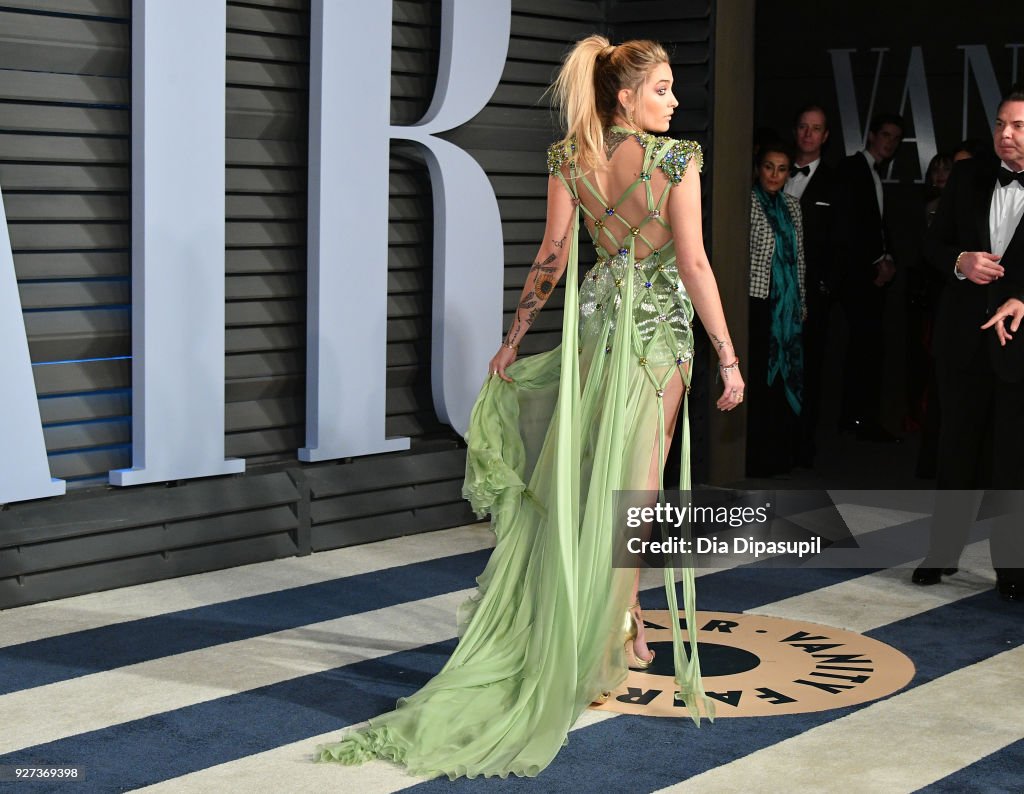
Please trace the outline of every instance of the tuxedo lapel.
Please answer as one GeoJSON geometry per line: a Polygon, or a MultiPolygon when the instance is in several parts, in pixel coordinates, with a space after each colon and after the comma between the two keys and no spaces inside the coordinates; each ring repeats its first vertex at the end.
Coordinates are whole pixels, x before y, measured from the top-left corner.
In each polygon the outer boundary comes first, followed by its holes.
{"type": "Polygon", "coordinates": [[[861,189],[863,196],[864,205],[871,208],[871,213],[873,224],[877,222],[877,227],[881,230],[882,222],[882,215],[879,209],[875,182],[871,167],[862,152],[857,154],[861,175],[860,181],[862,186],[861,189]]]}
{"type": "Polygon", "coordinates": [[[801,203],[804,209],[814,206],[814,202],[818,200],[822,193],[822,188],[824,180],[821,177],[821,172],[822,166],[820,163],[814,174],[809,180],[807,185],[801,197],[801,203]]]}
{"type": "MultiPolygon", "coordinates": [[[[1024,270],[1024,218],[1018,223],[1013,235],[1001,259],[1001,264],[1008,270],[1012,268],[1016,273],[1024,270]]],[[[1018,275],[1017,277],[1018,281],[1022,277],[1018,275]]]]}
{"type": "Polygon", "coordinates": [[[973,209],[975,227],[981,243],[981,251],[991,252],[991,237],[989,223],[990,206],[996,178],[995,169],[987,163],[977,169],[973,187],[974,199],[970,202],[973,209]]]}

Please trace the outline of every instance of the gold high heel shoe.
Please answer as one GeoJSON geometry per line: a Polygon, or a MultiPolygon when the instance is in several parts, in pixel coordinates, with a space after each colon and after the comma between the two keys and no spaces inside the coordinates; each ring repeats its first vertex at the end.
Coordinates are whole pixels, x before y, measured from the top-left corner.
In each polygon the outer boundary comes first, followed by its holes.
{"type": "Polygon", "coordinates": [[[629,607],[626,614],[627,625],[625,645],[624,647],[628,668],[643,671],[649,669],[655,658],[656,654],[652,648],[650,658],[645,660],[636,655],[634,647],[634,642],[638,634],[639,619],[637,615],[640,609],[639,600],[629,607]]]}

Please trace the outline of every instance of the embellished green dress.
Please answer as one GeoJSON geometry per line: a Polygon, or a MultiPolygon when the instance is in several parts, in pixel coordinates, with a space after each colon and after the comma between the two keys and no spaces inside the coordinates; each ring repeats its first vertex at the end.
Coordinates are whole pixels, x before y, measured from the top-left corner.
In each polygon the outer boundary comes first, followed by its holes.
{"type": "MultiPolygon", "coordinates": [[[[677,272],[671,234],[663,214],[670,191],[693,161],[702,166],[698,144],[618,130],[620,148],[632,147],[634,181],[612,205],[577,168],[572,145],[555,145],[549,151],[549,170],[570,193],[577,210],[570,236],[562,346],[549,352],[517,360],[507,371],[514,384],[492,376],[484,385],[470,419],[465,494],[478,514],[490,513],[496,544],[473,597],[458,611],[460,642],[441,672],[423,688],[338,743],[320,748],[320,760],[357,764],[372,758],[391,759],[422,776],[536,775],[552,761],[580,713],[603,692],[614,690],[627,677],[623,625],[635,572],[613,566],[613,491],[646,489],[653,454],[660,472],[664,456],[665,390],[687,391],[693,350],[692,307],[677,272]],[[581,212],[599,257],[578,288],[577,243],[581,212]]],[[[687,659],[679,626],[674,626],[674,661],[680,694],[693,716],[714,714],[701,685],[695,633],[693,569],[684,568],[682,578],[690,651],[687,659]]],[[[689,489],[688,423],[683,405],[682,489],[689,489]]],[[[669,609],[678,610],[673,570],[665,570],[669,609]]]]}

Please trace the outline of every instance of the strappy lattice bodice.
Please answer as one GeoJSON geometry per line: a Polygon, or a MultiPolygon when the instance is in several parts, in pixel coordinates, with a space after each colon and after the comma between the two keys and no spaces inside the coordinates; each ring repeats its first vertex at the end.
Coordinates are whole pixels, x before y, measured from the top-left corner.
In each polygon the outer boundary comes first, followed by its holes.
{"type": "Polygon", "coordinates": [[[688,165],[695,157],[700,168],[701,156],[698,144],[612,128],[609,137],[610,156],[606,166],[586,173],[575,164],[573,146],[555,145],[549,151],[549,172],[560,177],[578,205],[598,256],[596,264],[584,277],[580,290],[581,339],[596,334],[611,340],[627,274],[631,279],[633,346],[642,365],[684,365],[692,356],[692,337],[690,330],[693,310],[678,275],[671,228],[665,216],[670,190],[681,181],[688,165]],[[601,315],[603,322],[591,321],[601,315]]]}

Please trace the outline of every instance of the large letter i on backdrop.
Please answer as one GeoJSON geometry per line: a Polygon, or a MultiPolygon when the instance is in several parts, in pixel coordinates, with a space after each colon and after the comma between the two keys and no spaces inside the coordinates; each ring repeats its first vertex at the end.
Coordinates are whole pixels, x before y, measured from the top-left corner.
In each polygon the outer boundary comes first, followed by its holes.
{"type": "Polygon", "coordinates": [[[392,4],[339,0],[312,0],[311,9],[308,284],[307,446],[298,453],[305,462],[408,449],[408,438],[385,438],[389,161],[390,138],[406,138],[424,145],[435,196],[432,378],[435,407],[439,417],[464,432],[475,395],[501,334],[503,248],[498,204],[485,174],[468,154],[434,135],[466,122],[486,104],[499,81],[507,53],[511,15],[511,0],[444,0],[440,68],[434,100],[420,125],[393,128],[390,121],[392,4]]]}
{"type": "Polygon", "coordinates": [[[109,473],[113,485],[130,485],[243,472],[244,460],[224,460],[225,422],[225,161],[226,3],[207,0],[150,0],[132,3],[132,251],[133,437],[132,468],[109,473]]]}

